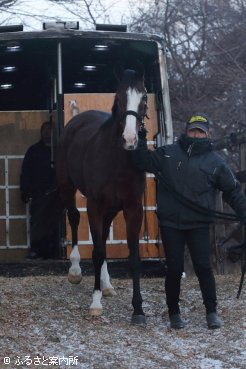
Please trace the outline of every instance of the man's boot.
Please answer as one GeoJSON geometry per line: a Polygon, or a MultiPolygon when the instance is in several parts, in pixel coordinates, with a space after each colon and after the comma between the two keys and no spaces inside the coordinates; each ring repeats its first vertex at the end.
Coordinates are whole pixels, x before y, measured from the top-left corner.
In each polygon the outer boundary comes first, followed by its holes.
{"type": "Polygon", "coordinates": [[[221,326],[221,321],[216,312],[210,312],[212,313],[207,313],[206,316],[207,324],[209,329],[219,329],[221,326]]]}
{"type": "Polygon", "coordinates": [[[179,313],[175,314],[169,316],[170,322],[170,327],[174,329],[181,329],[185,327],[185,323],[182,319],[179,313]]]}

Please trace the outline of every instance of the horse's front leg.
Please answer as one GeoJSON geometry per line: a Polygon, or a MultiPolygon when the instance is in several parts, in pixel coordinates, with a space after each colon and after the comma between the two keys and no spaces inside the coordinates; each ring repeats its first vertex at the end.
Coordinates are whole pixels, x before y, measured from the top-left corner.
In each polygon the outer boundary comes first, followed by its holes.
{"type": "Polygon", "coordinates": [[[96,254],[96,252],[94,253],[93,251],[93,259],[95,270],[95,284],[92,299],[93,299],[91,304],[89,310],[90,315],[95,316],[101,316],[103,311],[101,301],[102,296],[105,297],[110,297],[116,295],[116,293],[110,281],[110,279],[107,268],[107,264],[106,260],[104,260],[102,265],[100,268],[101,263],[100,261],[100,257],[98,258],[96,254]],[[98,287],[98,272],[100,269],[100,287],[98,287]]]}
{"type": "Polygon", "coordinates": [[[108,272],[106,258],[106,241],[109,233],[110,225],[113,219],[117,212],[115,211],[106,211],[98,202],[94,203],[90,198],[87,203],[87,209],[90,228],[94,246],[92,257],[95,271],[95,280],[93,296],[93,300],[89,310],[90,315],[97,316],[102,314],[102,306],[101,301],[102,295],[105,297],[115,296],[116,294],[110,280],[108,272]]]}
{"type": "Polygon", "coordinates": [[[101,234],[100,229],[95,232],[95,230],[91,229],[92,239],[93,239],[94,247],[92,255],[93,262],[95,275],[94,289],[92,297],[92,302],[90,306],[89,311],[90,315],[94,316],[98,316],[102,315],[102,306],[101,301],[102,295],[100,279],[102,266],[105,260],[105,252],[102,247],[101,242],[101,234]]]}
{"type": "MultiPolygon", "coordinates": [[[[100,287],[104,298],[105,297],[111,297],[116,295],[114,288],[111,283],[110,278],[108,271],[106,259],[106,257],[101,268],[100,279],[100,287]]],[[[104,247],[106,254],[106,243],[109,233],[111,223],[117,213],[117,210],[108,210],[104,216],[103,223],[102,239],[104,247]]]]}
{"type": "Polygon", "coordinates": [[[103,264],[106,257],[106,251],[104,246],[103,248],[103,241],[102,237],[103,233],[103,227],[102,210],[98,201],[98,203],[90,199],[87,199],[87,211],[90,228],[91,233],[94,247],[93,250],[92,257],[94,268],[95,278],[93,295],[92,296],[92,302],[90,306],[89,311],[90,315],[94,316],[98,316],[102,315],[102,306],[101,301],[102,295],[100,282],[101,270],[103,264]]]}
{"type": "Polygon", "coordinates": [[[146,320],[145,315],[142,308],[142,298],[140,290],[140,268],[139,243],[139,235],[141,227],[143,214],[142,204],[138,204],[133,207],[126,208],[123,212],[126,222],[127,239],[129,250],[129,259],[130,269],[133,281],[133,294],[132,303],[134,311],[132,316],[131,323],[141,325],[146,324],[146,320]]]}

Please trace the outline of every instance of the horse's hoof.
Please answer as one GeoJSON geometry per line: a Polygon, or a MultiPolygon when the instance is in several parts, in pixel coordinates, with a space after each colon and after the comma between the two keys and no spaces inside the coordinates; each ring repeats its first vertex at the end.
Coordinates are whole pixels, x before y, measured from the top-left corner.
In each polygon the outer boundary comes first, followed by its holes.
{"type": "Polygon", "coordinates": [[[146,326],[147,322],[146,324],[146,319],[145,315],[132,315],[131,324],[135,325],[139,325],[146,326]]]}
{"type": "Polygon", "coordinates": [[[92,316],[101,316],[102,314],[102,309],[100,308],[89,308],[89,314],[92,316]]]}
{"type": "Polygon", "coordinates": [[[117,294],[114,289],[115,288],[107,288],[102,291],[103,297],[111,297],[117,295],[117,294]]]}
{"type": "Polygon", "coordinates": [[[76,275],[68,274],[68,281],[72,284],[79,284],[81,282],[82,278],[82,274],[76,275]]]}

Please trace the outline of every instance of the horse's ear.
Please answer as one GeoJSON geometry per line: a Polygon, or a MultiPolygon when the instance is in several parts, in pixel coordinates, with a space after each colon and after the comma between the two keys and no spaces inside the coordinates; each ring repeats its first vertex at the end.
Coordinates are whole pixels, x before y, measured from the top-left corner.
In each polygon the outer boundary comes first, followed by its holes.
{"type": "Polygon", "coordinates": [[[124,68],[122,64],[117,64],[116,66],[115,64],[114,70],[114,74],[117,80],[120,81],[121,81],[123,76],[124,70],[124,68]]]}

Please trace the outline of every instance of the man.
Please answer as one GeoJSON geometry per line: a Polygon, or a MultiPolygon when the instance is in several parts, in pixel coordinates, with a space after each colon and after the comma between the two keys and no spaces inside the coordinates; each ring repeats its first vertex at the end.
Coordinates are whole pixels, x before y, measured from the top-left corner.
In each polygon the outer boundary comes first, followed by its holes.
{"type": "Polygon", "coordinates": [[[157,195],[157,210],[162,240],[165,250],[167,269],[165,284],[166,299],[171,327],[175,329],[183,328],[185,324],[180,315],[179,301],[181,278],[184,268],[184,248],[187,243],[195,272],[198,278],[206,311],[207,328],[212,329],[221,328],[221,322],[216,311],[217,302],[215,280],[210,262],[209,247],[209,225],[213,220],[213,213],[215,209],[217,189],[222,191],[224,200],[231,206],[242,220],[246,220],[246,199],[241,190],[240,185],[229,168],[220,156],[212,151],[212,144],[210,138],[210,120],[203,114],[196,114],[191,116],[186,125],[186,130],[176,143],[161,147],[154,151],[147,150],[146,133],[141,132],[137,150],[133,154],[133,160],[138,169],[156,174],[159,181],[157,195]]]}
{"type": "Polygon", "coordinates": [[[58,257],[59,231],[58,226],[50,230],[50,235],[40,240],[33,239],[32,232],[34,218],[43,202],[46,193],[55,187],[55,172],[51,160],[52,124],[48,121],[42,124],[40,132],[41,136],[40,140],[29,148],[26,153],[22,165],[20,185],[22,200],[26,203],[30,201],[30,213],[31,217],[30,222],[31,246],[31,251],[29,255],[30,258],[37,258],[39,257],[48,258],[58,257]]]}

